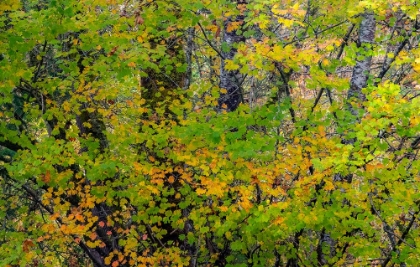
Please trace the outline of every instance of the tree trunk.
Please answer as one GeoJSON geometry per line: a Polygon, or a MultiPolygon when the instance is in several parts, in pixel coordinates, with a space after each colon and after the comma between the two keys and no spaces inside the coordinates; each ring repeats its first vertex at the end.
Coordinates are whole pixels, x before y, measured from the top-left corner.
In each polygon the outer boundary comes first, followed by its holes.
{"type": "MultiPolygon", "coordinates": [[[[226,89],[226,93],[221,93],[219,100],[219,108],[228,111],[234,111],[242,101],[241,80],[242,76],[239,72],[239,70],[226,70],[225,65],[225,60],[233,60],[237,52],[236,46],[240,43],[245,42],[245,38],[242,33],[237,32],[243,27],[244,21],[245,16],[241,14],[235,17],[231,17],[227,18],[224,22],[222,41],[229,50],[227,51],[222,49],[221,54],[223,58],[222,59],[220,73],[220,83],[219,87],[222,89],[226,89]],[[229,29],[232,23],[239,24],[238,28],[234,29],[229,29]]],[[[246,4],[240,0],[237,0],[237,4],[246,4]]]]}
{"type": "Polygon", "coordinates": [[[358,47],[362,47],[363,51],[358,53],[358,57],[362,57],[362,59],[356,61],[356,65],[354,66],[351,80],[350,84],[350,88],[348,92],[347,100],[349,101],[348,108],[353,115],[359,118],[358,112],[356,107],[349,102],[354,101],[360,104],[366,100],[366,96],[363,94],[362,89],[366,87],[369,76],[371,65],[372,57],[371,53],[375,35],[375,29],[376,25],[375,21],[374,14],[370,12],[366,12],[363,16],[363,18],[360,25],[358,43],[358,47]]]}

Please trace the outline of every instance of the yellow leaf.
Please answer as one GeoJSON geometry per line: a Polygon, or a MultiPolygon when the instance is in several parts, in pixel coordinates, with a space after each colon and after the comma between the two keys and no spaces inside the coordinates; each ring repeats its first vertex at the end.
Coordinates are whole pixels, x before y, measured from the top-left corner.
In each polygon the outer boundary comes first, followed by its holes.
{"type": "Polygon", "coordinates": [[[278,22],[282,24],[287,28],[289,28],[293,25],[294,21],[289,19],[280,18],[279,17],[278,22]]]}
{"type": "Polygon", "coordinates": [[[128,238],[124,248],[128,251],[136,247],[138,244],[137,240],[134,238],[128,238]]]}
{"type": "Polygon", "coordinates": [[[54,214],[50,216],[51,221],[52,220],[55,220],[60,217],[60,214],[58,213],[54,213],[54,214]]]}
{"type": "Polygon", "coordinates": [[[325,50],[326,48],[326,51],[330,51],[334,50],[334,46],[333,45],[330,45],[326,46],[325,50]]]}
{"type": "Polygon", "coordinates": [[[133,166],[136,171],[140,171],[144,168],[141,167],[143,166],[139,164],[140,163],[135,162],[134,161],[133,166]]]}
{"type": "Polygon", "coordinates": [[[325,127],[323,126],[318,126],[318,128],[319,132],[322,137],[325,137],[326,133],[325,132],[325,127]]]}
{"type": "Polygon", "coordinates": [[[68,102],[64,102],[62,105],[63,108],[65,112],[69,112],[71,109],[70,104],[68,102]]]}
{"type": "Polygon", "coordinates": [[[226,60],[225,61],[225,69],[228,70],[235,70],[239,69],[240,66],[237,64],[232,61],[234,60],[228,60],[230,59],[226,60]]]}
{"type": "Polygon", "coordinates": [[[226,206],[221,206],[219,207],[220,211],[224,212],[228,211],[228,207],[226,206]]]}
{"type": "Polygon", "coordinates": [[[416,63],[412,64],[413,68],[413,70],[419,73],[420,73],[420,64],[414,64],[416,63]]]}
{"type": "Polygon", "coordinates": [[[93,208],[95,205],[95,199],[91,197],[88,197],[86,200],[86,206],[90,208],[93,208]]]}
{"type": "Polygon", "coordinates": [[[95,248],[96,246],[96,244],[95,243],[90,241],[86,241],[86,245],[90,248],[95,248]]]}
{"type": "Polygon", "coordinates": [[[113,256],[109,256],[105,258],[104,261],[105,265],[110,265],[112,257],[113,256]]]}
{"type": "Polygon", "coordinates": [[[244,200],[240,202],[240,207],[241,207],[247,211],[249,211],[252,206],[253,206],[251,202],[247,199],[244,199],[244,200]]]}
{"type": "Polygon", "coordinates": [[[324,189],[328,191],[334,190],[335,188],[334,184],[331,182],[331,181],[327,180],[326,179],[324,189]]]}
{"type": "Polygon", "coordinates": [[[198,195],[202,195],[206,193],[206,190],[201,188],[198,188],[196,191],[196,192],[198,195]]]}

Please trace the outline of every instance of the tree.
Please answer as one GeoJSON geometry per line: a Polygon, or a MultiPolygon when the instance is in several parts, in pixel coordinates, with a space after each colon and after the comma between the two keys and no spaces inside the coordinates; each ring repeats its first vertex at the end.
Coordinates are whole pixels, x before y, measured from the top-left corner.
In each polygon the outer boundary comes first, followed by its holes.
{"type": "Polygon", "coordinates": [[[8,1],[0,3],[0,115],[0,180],[3,193],[0,197],[0,264],[6,266],[316,266],[418,265],[419,201],[418,182],[420,170],[419,151],[420,130],[419,75],[420,68],[419,29],[419,4],[395,0],[391,1],[205,1],[166,0],[160,1],[54,1],[8,1]]]}
{"type": "Polygon", "coordinates": [[[245,42],[246,39],[243,34],[244,28],[244,11],[246,8],[246,2],[238,0],[236,4],[241,14],[234,16],[230,16],[223,21],[222,49],[221,56],[220,83],[219,87],[227,91],[221,94],[219,101],[219,106],[224,109],[231,111],[234,111],[239,105],[243,99],[241,86],[242,80],[239,70],[229,70],[225,65],[226,60],[231,61],[237,53],[237,46],[245,42]]]}

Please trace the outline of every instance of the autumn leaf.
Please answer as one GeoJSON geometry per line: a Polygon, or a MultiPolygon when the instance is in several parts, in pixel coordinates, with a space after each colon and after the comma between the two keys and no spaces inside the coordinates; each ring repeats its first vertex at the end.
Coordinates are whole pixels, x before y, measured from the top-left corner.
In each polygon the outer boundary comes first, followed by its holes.
{"type": "Polygon", "coordinates": [[[49,171],[47,170],[45,174],[43,176],[42,181],[45,183],[49,183],[51,180],[51,175],[49,171]]]}
{"type": "Polygon", "coordinates": [[[416,245],[419,228],[417,221],[420,128],[418,21],[420,6],[416,1],[251,1],[203,0],[181,1],[65,1],[66,6],[50,1],[25,1],[3,0],[0,4],[0,183],[1,223],[0,262],[8,266],[97,266],[273,266],[277,265],[306,266],[393,265],[418,266],[420,262],[416,245]]]}
{"type": "Polygon", "coordinates": [[[22,245],[22,248],[25,253],[28,253],[32,247],[35,247],[35,245],[32,240],[28,239],[24,240],[24,241],[22,245]]]}

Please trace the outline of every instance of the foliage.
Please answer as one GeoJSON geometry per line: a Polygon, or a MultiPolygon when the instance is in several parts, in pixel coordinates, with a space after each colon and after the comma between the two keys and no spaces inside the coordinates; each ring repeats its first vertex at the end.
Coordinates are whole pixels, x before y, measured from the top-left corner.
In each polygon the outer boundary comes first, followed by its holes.
{"type": "Polygon", "coordinates": [[[234,1],[138,0],[66,0],[8,0],[0,2],[0,180],[3,191],[0,198],[0,266],[227,266],[357,266],[397,264],[414,266],[419,264],[419,230],[420,117],[419,80],[420,66],[419,29],[420,7],[417,1],[348,0],[303,1],[277,0],[234,1]],[[237,109],[227,110],[219,101],[231,91],[219,87],[220,75],[233,72],[241,89],[242,103],[237,109]],[[367,82],[358,99],[346,95],[358,73],[353,69],[367,58],[373,59],[366,75],[367,82]],[[374,12],[376,24],[373,44],[360,42],[361,22],[368,12],[374,12]],[[229,43],[224,39],[232,33],[247,41],[229,43]]]}

